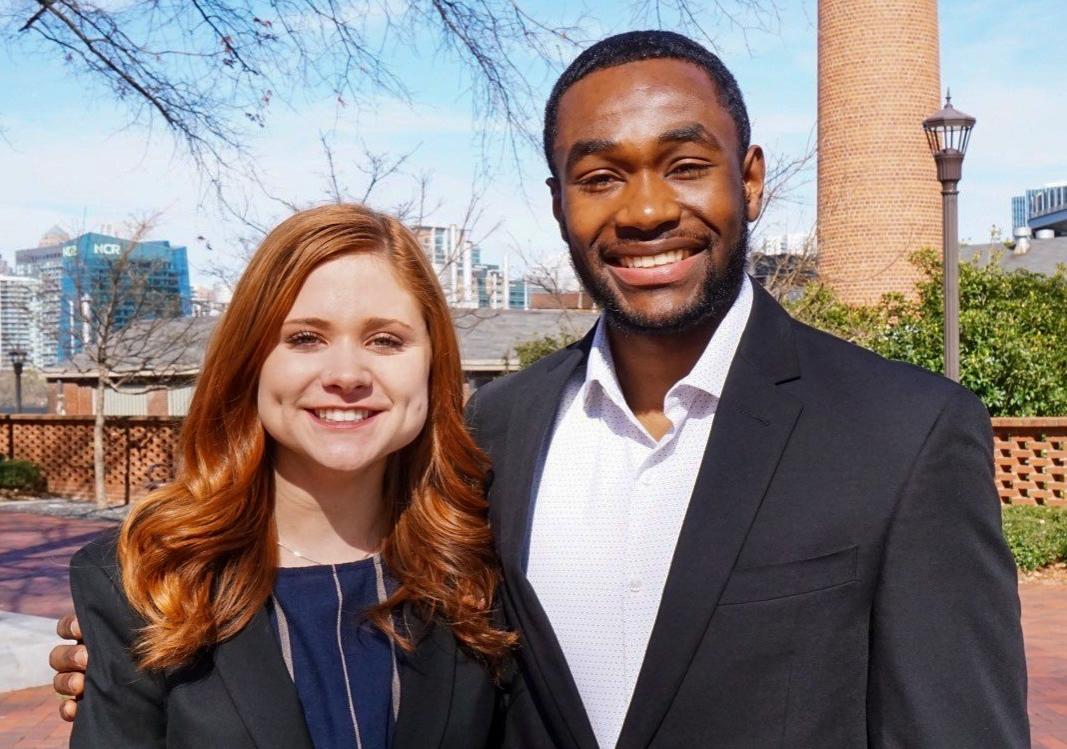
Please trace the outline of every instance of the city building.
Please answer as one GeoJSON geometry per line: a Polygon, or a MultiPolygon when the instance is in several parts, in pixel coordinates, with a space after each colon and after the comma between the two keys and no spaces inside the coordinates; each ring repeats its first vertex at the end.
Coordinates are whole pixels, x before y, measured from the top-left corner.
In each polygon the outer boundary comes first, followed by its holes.
{"type": "Polygon", "coordinates": [[[1025,196],[1014,196],[1012,199],[1012,229],[1013,233],[1017,230],[1024,227],[1028,227],[1029,217],[1028,202],[1025,196]]]}
{"type": "Polygon", "coordinates": [[[481,262],[481,249],[469,239],[466,231],[453,224],[446,226],[417,226],[412,228],[420,244],[430,259],[450,306],[461,309],[489,308],[494,309],[525,308],[527,294],[521,279],[511,279],[507,262],[502,269],[499,265],[481,262]]]}
{"type": "Polygon", "coordinates": [[[820,0],[818,7],[818,101],[817,258],[819,275],[848,303],[870,303],[891,290],[911,295],[921,272],[908,261],[911,254],[922,247],[942,248],[940,185],[922,126],[924,119],[941,108],[937,0],[820,0]]]}
{"type": "Polygon", "coordinates": [[[1038,232],[1044,232],[1043,238],[1067,234],[1067,181],[1047,184],[1043,187],[1026,190],[1024,195],[1012,197],[1013,231],[1027,226],[1032,234],[1036,236],[1038,232]]]}
{"type": "Polygon", "coordinates": [[[38,279],[7,275],[0,275],[0,367],[7,368],[11,366],[9,352],[14,349],[26,352],[26,364],[32,367],[41,366],[43,342],[41,333],[39,304],[41,283],[38,279]]]}
{"type": "Polygon", "coordinates": [[[777,255],[797,255],[807,253],[813,249],[813,238],[809,233],[799,232],[794,232],[763,236],[759,248],[756,252],[766,256],[777,255]]]}
{"type": "Polygon", "coordinates": [[[224,284],[217,283],[211,286],[193,286],[192,291],[191,307],[193,316],[217,316],[222,313],[228,305],[232,297],[232,290],[224,284]]]}
{"type": "Polygon", "coordinates": [[[40,280],[41,366],[52,366],[77,354],[95,335],[91,321],[108,299],[117,299],[111,324],[119,329],[135,319],[153,315],[182,316],[191,314],[191,293],[186,248],[172,245],[167,241],[140,241],[131,249],[131,241],[110,235],[91,232],[54,243],[62,235],[46,235],[39,247],[15,251],[16,275],[40,280]],[[111,271],[117,258],[125,259],[129,264],[122,276],[115,278],[111,271]]]}

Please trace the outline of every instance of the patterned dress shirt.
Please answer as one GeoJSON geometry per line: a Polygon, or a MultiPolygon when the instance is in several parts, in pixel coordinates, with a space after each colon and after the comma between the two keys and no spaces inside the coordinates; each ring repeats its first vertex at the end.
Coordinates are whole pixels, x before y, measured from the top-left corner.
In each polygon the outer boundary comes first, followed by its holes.
{"type": "Polygon", "coordinates": [[[564,392],[551,437],[542,456],[531,529],[527,574],[558,638],[600,746],[609,749],[617,743],[659,607],[675,547],[707,443],[722,388],[752,307],[751,281],[745,277],[740,293],[692,370],[666,393],[663,412],[672,425],[659,441],[654,440],[627,406],[616,375],[603,319],[598,322],[585,371],[576,372],[564,392]]]}

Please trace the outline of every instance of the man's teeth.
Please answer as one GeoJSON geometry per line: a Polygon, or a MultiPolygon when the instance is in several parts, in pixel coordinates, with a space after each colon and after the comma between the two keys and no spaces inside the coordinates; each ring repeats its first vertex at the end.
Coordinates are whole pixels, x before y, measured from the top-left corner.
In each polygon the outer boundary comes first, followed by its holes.
{"type": "Polygon", "coordinates": [[[364,420],[370,416],[370,411],[362,409],[316,409],[315,413],[318,418],[325,421],[336,422],[354,422],[364,420]]]}
{"type": "Polygon", "coordinates": [[[619,258],[621,266],[629,268],[646,268],[653,267],[675,263],[686,259],[692,255],[694,251],[688,250],[672,250],[655,255],[635,256],[622,256],[619,258]]]}

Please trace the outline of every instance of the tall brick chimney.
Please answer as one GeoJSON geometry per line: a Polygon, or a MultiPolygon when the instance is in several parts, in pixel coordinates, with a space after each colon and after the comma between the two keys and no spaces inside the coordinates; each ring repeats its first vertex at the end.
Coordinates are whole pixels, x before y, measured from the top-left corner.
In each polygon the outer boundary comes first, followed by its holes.
{"type": "Polygon", "coordinates": [[[817,225],[819,273],[847,303],[870,303],[889,290],[910,294],[919,275],[907,257],[921,247],[941,248],[941,202],[935,167],[922,128],[923,119],[940,108],[940,90],[937,0],[818,0],[818,178],[817,225]]]}

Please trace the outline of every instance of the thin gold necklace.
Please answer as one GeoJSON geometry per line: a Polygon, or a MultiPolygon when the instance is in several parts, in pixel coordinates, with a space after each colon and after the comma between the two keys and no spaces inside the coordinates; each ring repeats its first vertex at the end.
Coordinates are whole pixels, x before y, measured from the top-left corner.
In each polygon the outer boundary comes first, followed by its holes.
{"type": "Polygon", "coordinates": [[[321,562],[317,559],[313,559],[299,552],[290,546],[287,546],[279,540],[276,545],[283,547],[286,551],[293,556],[313,563],[314,564],[324,564],[328,562],[321,562]]]}
{"type": "MultiPolygon", "coordinates": [[[[310,562],[316,565],[329,566],[333,566],[334,563],[327,563],[316,560],[287,545],[280,541],[276,541],[277,545],[299,559],[310,562]]],[[[374,554],[372,553],[367,553],[357,560],[349,560],[352,561],[361,561],[368,558],[374,554]]]]}

